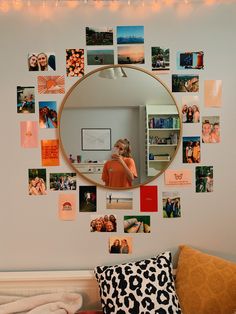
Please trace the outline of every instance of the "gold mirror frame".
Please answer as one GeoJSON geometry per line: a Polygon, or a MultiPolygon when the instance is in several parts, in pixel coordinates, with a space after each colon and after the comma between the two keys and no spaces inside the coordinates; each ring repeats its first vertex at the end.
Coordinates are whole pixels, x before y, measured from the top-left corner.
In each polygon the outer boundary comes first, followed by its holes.
{"type": "MultiPolygon", "coordinates": [[[[151,72],[142,68],[132,65],[123,64],[125,65],[114,65],[104,66],[96,69],[88,73],[83,77],[81,78],[71,87],[63,98],[59,113],[59,125],[58,129],[60,145],[60,148],[65,159],[70,166],[73,170],[87,181],[95,185],[108,189],[116,190],[120,190],[136,188],[142,185],[149,183],[159,177],[169,167],[171,163],[174,159],[178,151],[181,142],[182,134],[182,128],[181,117],[180,112],[175,99],[172,93],[168,87],[155,75],[151,72]],[[135,184],[130,187],[110,187],[103,184],[98,181],[91,179],[90,175],[86,175],[78,170],[78,163],[72,163],[69,157],[70,152],[66,151],[62,138],[63,126],[61,125],[62,115],[68,100],[72,95],[75,89],[79,87],[82,82],[83,84],[87,80],[94,75],[98,74],[99,76],[104,78],[104,73],[106,77],[106,70],[109,76],[110,71],[115,71],[118,69],[120,72],[121,76],[126,77],[125,71],[129,71],[129,69],[138,71],[146,75],[150,78],[152,78],[159,84],[159,88],[164,88],[170,98],[174,103],[169,105],[175,105],[176,110],[176,114],[179,120],[178,136],[178,140],[175,146],[175,149],[172,154],[170,160],[165,162],[165,167],[159,171],[156,175],[150,176],[147,175],[147,179],[143,182],[135,184]]],[[[146,122],[146,148],[149,147],[150,150],[149,139],[147,142],[148,122],[146,122]]],[[[150,162],[149,158],[146,151],[146,163],[150,162]]],[[[147,115],[144,116],[147,118],[147,115]]],[[[112,141],[112,145],[114,144],[112,141]]]]}

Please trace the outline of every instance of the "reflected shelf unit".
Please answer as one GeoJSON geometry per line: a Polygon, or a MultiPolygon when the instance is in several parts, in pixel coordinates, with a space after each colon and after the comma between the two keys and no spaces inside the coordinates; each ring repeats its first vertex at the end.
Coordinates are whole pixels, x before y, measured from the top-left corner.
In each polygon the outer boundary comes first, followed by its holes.
{"type": "Polygon", "coordinates": [[[180,127],[180,123],[179,114],[175,104],[171,105],[146,105],[146,124],[147,133],[146,131],[147,139],[147,176],[154,176],[167,167],[167,163],[169,163],[177,147],[179,138],[180,127]]]}

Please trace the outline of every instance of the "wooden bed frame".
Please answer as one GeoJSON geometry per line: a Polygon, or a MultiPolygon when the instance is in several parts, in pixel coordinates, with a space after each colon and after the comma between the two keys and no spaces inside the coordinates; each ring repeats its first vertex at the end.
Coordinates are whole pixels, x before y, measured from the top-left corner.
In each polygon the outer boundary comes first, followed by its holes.
{"type": "Polygon", "coordinates": [[[30,271],[8,272],[0,272],[0,295],[32,296],[40,294],[62,292],[76,292],[81,294],[83,298],[83,305],[81,310],[101,310],[101,305],[99,293],[99,288],[93,271],[82,270],[78,271],[30,271]]]}

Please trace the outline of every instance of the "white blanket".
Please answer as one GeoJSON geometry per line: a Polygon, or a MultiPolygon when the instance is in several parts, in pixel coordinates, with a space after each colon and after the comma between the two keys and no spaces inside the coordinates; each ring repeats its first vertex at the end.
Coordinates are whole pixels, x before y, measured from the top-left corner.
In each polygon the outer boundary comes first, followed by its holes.
{"type": "Polygon", "coordinates": [[[49,294],[44,294],[33,296],[27,297],[5,296],[0,296],[0,314],[26,313],[31,314],[73,314],[77,312],[81,308],[82,304],[82,296],[77,293],[51,293],[49,294]]]}

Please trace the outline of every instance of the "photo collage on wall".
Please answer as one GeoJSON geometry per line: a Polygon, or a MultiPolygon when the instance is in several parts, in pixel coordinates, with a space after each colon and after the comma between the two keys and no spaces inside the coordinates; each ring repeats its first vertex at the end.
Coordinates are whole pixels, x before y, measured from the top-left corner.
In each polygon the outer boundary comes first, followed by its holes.
{"type": "MultiPolygon", "coordinates": [[[[66,91],[66,81],[73,77],[82,78],[86,73],[85,59],[88,66],[100,66],[116,64],[145,64],[144,47],[144,26],[129,26],[99,27],[86,26],[85,31],[85,37],[86,47],[72,48],[65,49],[65,73],[57,73],[56,54],[49,52],[29,52],[27,56],[27,67],[32,76],[34,71],[37,87],[29,82],[28,86],[17,86],[17,114],[33,114],[34,120],[20,121],[20,148],[29,149],[38,148],[41,152],[41,164],[36,168],[28,168],[28,196],[46,196],[50,193],[58,192],[58,219],[65,221],[73,221],[82,213],[87,213],[87,231],[93,233],[112,233],[108,240],[107,253],[131,254],[135,249],[133,239],[139,234],[151,234],[153,230],[152,220],[154,215],[159,212],[158,205],[160,192],[161,218],[182,218],[183,212],[180,192],[176,190],[167,191],[169,187],[195,186],[195,193],[213,192],[213,165],[201,165],[206,148],[205,144],[221,143],[220,130],[220,117],[219,112],[215,113],[214,108],[219,109],[222,105],[222,80],[206,80],[201,85],[201,74],[205,68],[203,51],[178,51],[175,58],[176,62],[174,73],[170,62],[171,58],[170,49],[161,43],[150,45],[149,49],[150,53],[151,65],[150,71],[157,75],[171,74],[171,90],[179,99],[179,110],[181,117],[183,131],[182,144],[182,164],[186,165],[186,169],[169,169],[165,171],[165,179],[166,191],[160,191],[156,185],[139,187],[140,208],[134,208],[133,194],[132,190],[107,191],[105,198],[105,208],[100,208],[97,199],[97,185],[79,185],[76,173],[60,171],[60,155],[59,142],[52,130],[58,129],[58,114],[59,108],[58,97],[63,97],[66,91]],[[208,110],[213,110],[214,114],[210,115],[208,110]],[[51,171],[51,167],[57,167],[55,171],[51,171]],[[199,89],[204,84],[204,91],[199,89]],[[50,75],[42,75],[42,71],[50,75]],[[204,105],[200,102],[204,97],[204,105]]],[[[75,161],[71,155],[71,162],[75,161]]]]}

